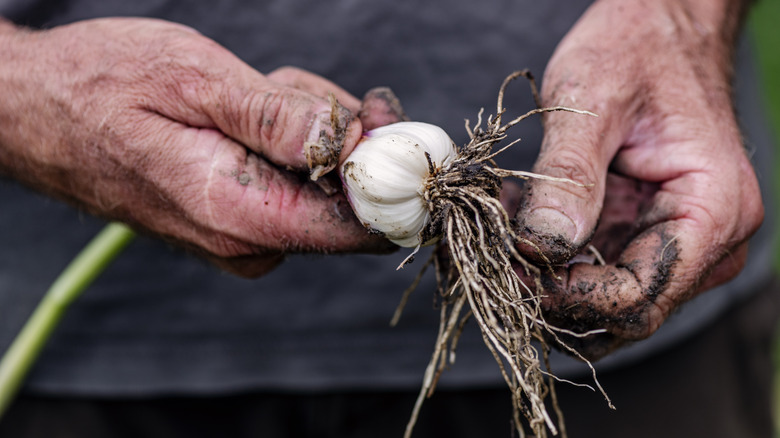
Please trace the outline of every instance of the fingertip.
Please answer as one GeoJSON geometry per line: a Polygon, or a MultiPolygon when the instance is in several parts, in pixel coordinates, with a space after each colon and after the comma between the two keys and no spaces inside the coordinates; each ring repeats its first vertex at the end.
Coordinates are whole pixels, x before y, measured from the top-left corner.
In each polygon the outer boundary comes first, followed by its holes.
{"type": "Polygon", "coordinates": [[[520,235],[525,241],[518,246],[520,250],[535,261],[556,264],[564,263],[573,257],[579,251],[579,245],[575,244],[578,232],[577,227],[572,219],[565,213],[558,209],[547,207],[539,207],[518,216],[519,221],[520,235]]]}
{"type": "Polygon", "coordinates": [[[527,227],[539,235],[550,236],[556,236],[561,240],[568,242],[574,241],[577,235],[577,227],[574,222],[567,214],[560,210],[549,207],[539,207],[534,209],[524,216],[524,222],[527,227]]]}
{"type": "MultiPolygon", "coordinates": [[[[534,166],[535,175],[526,183],[524,196],[517,218],[522,236],[537,245],[536,253],[540,252],[553,263],[562,263],[573,257],[592,236],[599,221],[604,203],[605,186],[608,169],[607,160],[601,157],[597,146],[572,140],[562,142],[553,134],[546,137],[541,154],[534,166]]],[[[534,256],[533,251],[529,256],[534,256]]]]}
{"type": "Polygon", "coordinates": [[[353,118],[349,123],[347,127],[344,140],[344,144],[339,155],[339,167],[345,161],[360,142],[363,136],[364,128],[359,118],[353,118]]]}
{"type": "Polygon", "coordinates": [[[365,130],[370,130],[390,124],[410,119],[405,113],[399,99],[389,87],[375,87],[367,92],[364,96],[358,116],[362,123],[365,130]]]}
{"type": "Polygon", "coordinates": [[[342,105],[331,95],[330,108],[315,116],[307,137],[303,144],[303,151],[310,173],[310,180],[315,181],[335,168],[341,163],[345,146],[349,145],[353,149],[362,134],[362,127],[355,126],[356,119],[351,111],[342,105]]]}
{"type": "Polygon", "coordinates": [[[526,184],[518,212],[515,217],[521,242],[518,248],[522,253],[536,262],[562,264],[574,257],[591,238],[598,223],[603,202],[600,196],[592,192],[596,188],[577,186],[571,182],[533,179],[526,184]]]}

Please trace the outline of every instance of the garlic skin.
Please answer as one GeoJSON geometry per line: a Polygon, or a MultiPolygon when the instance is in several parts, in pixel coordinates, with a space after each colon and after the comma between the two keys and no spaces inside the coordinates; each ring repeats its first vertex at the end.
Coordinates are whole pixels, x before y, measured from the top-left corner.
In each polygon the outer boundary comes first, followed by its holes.
{"type": "Polygon", "coordinates": [[[456,154],[455,145],[444,130],[435,125],[419,122],[399,122],[369,131],[341,166],[341,176],[348,198],[357,217],[366,227],[382,234],[395,244],[405,247],[417,247],[431,242],[420,242],[419,233],[430,221],[430,214],[423,198],[426,182],[430,174],[427,153],[436,170],[450,163],[456,154]]]}

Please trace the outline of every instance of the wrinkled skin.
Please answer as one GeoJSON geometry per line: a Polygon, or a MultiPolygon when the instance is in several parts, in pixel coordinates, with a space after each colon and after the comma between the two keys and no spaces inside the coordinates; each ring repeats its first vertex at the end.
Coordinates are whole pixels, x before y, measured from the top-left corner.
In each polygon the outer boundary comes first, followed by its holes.
{"type": "MultiPolygon", "coordinates": [[[[370,129],[372,111],[364,111],[368,127],[355,118],[362,102],[323,78],[294,68],[283,68],[264,77],[220,46],[187,27],[161,21],[142,19],[98,19],[41,31],[26,31],[0,20],[0,96],[0,172],[107,219],[120,220],[202,254],[224,269],[246,276],[260,276],[279,264],[288,252],[383,252],[392,247],[384,240],[368,234],[354,217],[343,193],[330,195],[308,179],[309,167],[302,148],[331,134],[331,109],[346,129],[340,143],[345,157],[358,141],[364,128],[370,129]],[[326,95],[333,92],[341,105],[334,108],[326,95]]],[[[379,104],[370,105],[377,110],[384,110],[379,104]]]]}
{"type": "Polygon", "coordinates": [[[665,1],[649,2],[606,0],[595,2],[559,45],[545,72],[541,97],[545,105],[564,105],[594,111],[599,118],[553,112],[544,117],[545,137],[534,172],[576,180],[585,186],[536,180],[527,185],[517,216],[522,234],[531,244],[520,246],[523,253],[537,261],[549,260],[555,268],[555,275],[545,275],[546,297],[544,304],[552,324],[580,331],[607,329],[607,333],[573,341],[578,349],[591,359],[598,359],[624,344],[650,336],[675,309],[694,296],[735,276],[745,264],[748,238],[758,229],[764,214],[757,179],[742,144],[731,102],[731,57],[742,10],[741,2],[709,1],[665,1]],[[608,262],[604,267],[593,263],[587,245],[592,242],[608,262]]]}

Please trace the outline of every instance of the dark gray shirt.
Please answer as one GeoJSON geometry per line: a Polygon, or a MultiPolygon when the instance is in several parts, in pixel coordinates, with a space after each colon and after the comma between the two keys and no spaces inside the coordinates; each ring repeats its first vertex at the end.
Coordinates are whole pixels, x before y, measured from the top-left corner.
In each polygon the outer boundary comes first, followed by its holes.
{"type": "MultiPolygon", "coordinates": [[[[138,238],[68,312],[30,377],[28,388],[44,392],[98,394],[208,393],[252,389],[318,390],[360,388],[417,388],[433,347],[439,315],[432,307],[432,279],[428,278],[413,296],[398,328],[388,324],[401,294],[418,270],[415,264],[398,273],[394,269],[407,254],[405,250],[391,256],[294,256],[267,276],[254,280],[234,278],[155,239],[138,238]]],[[[263,73],[284,65],[295,65],[325,76],[359,96],[374,85],[388,85],[398,93],[411,118],[442,125],[459,144],[466,139],[463,118],[474,119],[480,107],[493,108],[499,83],[510,71],[526,67],[540,75],[556,44],[589,4],[587,0],[449,2],[383,1],[247,1],[189,2],[166,0],[0,0],[0,14],[22,24],[47,27],[88,18],[107,16],[149,16],[188,24],[220,43],[263,73]]],[[[52,280],[84,244],[101,228],[102,223],[58,202],[33,193],[9,180],[0,179],[0,348],[5,349],[52,280]]],[[[747,268],[734,282],[698,297],[673,316],[652,339],[632,345],[600,363],[602,369],[641,359],[694,333],[770,276],[772,206],[766,222],[753,244],[747,268]]],[[[458,360],[441,382],[446,386],[500,385],[503,380],[475,325],[469,325],[460,344],[458,360]]],[[[769,188],[769,143],[749,59],[740,58],[739,108],[764,190],[769,188]]],[[[538,120],[531,120],[512,132],[524,140],[503,160],[508,167],[528,170],[537,152],[542,134],[538,120]]],[[[505,105],[517,112],[533,107],[525,83],[512,86],[505,105]]],[[[576,362],[557,355],[557,371],[571,373],[583,370],[576,362]]]]}

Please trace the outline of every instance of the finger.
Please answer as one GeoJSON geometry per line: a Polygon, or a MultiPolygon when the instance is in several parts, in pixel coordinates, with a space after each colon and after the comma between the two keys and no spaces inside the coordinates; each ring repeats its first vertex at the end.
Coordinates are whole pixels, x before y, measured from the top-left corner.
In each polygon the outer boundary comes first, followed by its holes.
{"type": "Polygon", "coordinates": [[[284,66],[273,71],[267,75],[268,79],[281,84],[301,90],[322,98],[327,98],[331,93],[335,96],[339,103],[348,109],[355,115],[360,111],[361,102],[353,95],[334,83],[318,75],[296,67],[288,66],[284,66]]]}
{"type": "MultiPolygon", "coordinates": [[[[364,131],[369,131],[376,128],[408,119],[402,108],[399,100],[389,88],[385,87],[377,87],[368,91],[363,98],[362,104],[358,116],[361,124],[364,131]]],[[[358,143],[350,143],[345,145],[341,152],[340,163],[343,163],[352,152],[358,143]]]]}
{"type": "Polygon", "coordinates": [[[361,108],[358,116],[365,130],[371,130],[379,127],[409,119],[405,113],[399,99],[389,87],[377,87],[370,90],[364,95],[361,108]]]}
{"type": "Polygon", "coordinates": [[[542,115],[545,132],[539,157],[533,168],[535,173],[572,180],[577,184],[536,179],[529,180],[518,218],[522,234],[532,245],[520,248],[526,255],[537,261],[563,262],[575,255],[589,240],[595,229],[603,203],[607,170],[611,161],[630,133],[642,101],[637,92],[642,86],[637,78],[625,74],[625,68],[609,63],[593,52],[580,50],[576,39],[568,38],[560,43],[545,72],[542,90],[542,105],[546,107],[561,106],[594,112],[597,117],[566,112],[549,112],[542,115]]]}
{"type": "MultiPolygon", "coordinates": [[[[270,80],[302,90],[321,97],[326,97],[332,92],[340,103],[358,115],[363,131],[368,131],[389,124],[408,119],[396,95],[388,87],[377,87],[370,90],[364,95],[362,102],[340,87],[320,76],[295,67],[281,67],[267,76],[270,80]]],[[[349,155],[357,144],[357,142],[346,142],[340,154],[340,162],[344,161],[349,155]]]]}
{"type": "Polygon", "coordinates": [[[646,231],[632,242],[615,265],[598,266],[585,263],[576,263],[558,273],[561,281],[548,284],[548,301],[546,305],[550,308],[555,320],[574,322],[568,326],[573,330],[583,332],[605,328],[610,333],[623,339],[638,340],[648,337],[666,317],[671,308],[669,304],[670,294],[668,290],[681,291],[692,282],[692,277],[682,275],[680,264],[684,243],[678,229],[668,224],[663,224],[646,231]]]}
{"type": "MultiPolygon", "coordinates": [[[[746,253],[745,241],[753,231],[752,225],[725,237],[719,232],[724,220],[723,212],[693,208],[687,196],[663,190],[656,195],[656,205],[663,206],[666,219],[651,226],[630,242],[614,265],[600,266],[577,263],[560,272],[561,282],[550,282],[549,305],[558,320],[575,321],[579,330],[605,329],[623,340],[639,340],[650,336],[674,310],[706,287],[722,283],[736,275],[743,266],[746,253]]],[[[657,219],[658,210],[647,214],[657,219]]]]}
{"type": "Polygon", "coordinates": [[[557,178],[564,178],[574,182],[564,182],[541,179],[532,179],[526,184],[525,192],[517,218],[522,236],[534,244],[520,248],[526,255],[538,261],[547,259],[553,263],[561,263],[573,257],[591,238],[598,222],[604,199],[606,177],[610,162],[623,141],[623,129],[610,117],[610,111],[606,110],[597,117],[561,112],[547,114],[545,118],[545,135],[540,154],[532,170],[536,173],[557,178]]]}
{"type": "Polygon", "coordinates": [[[215,128],[280,167],[311,171],[312,179],[317,179],[337,165],[340,151],[345,144],[353,144],[359,140],[361,133],[359,124],[350,123],[354,117],[351,111],[341,105],[307,92],[271,81],[213,42],[199,40],[196,47],[184,47],[180,56],[174,57],[166,67],[167,80],[156,86],[164,88],[165,100],[156,95],[145,102],[144,107],[177,121],[196,127],[215,128]],[[198,56],[191,55],[197,49],[198,56]]]}

